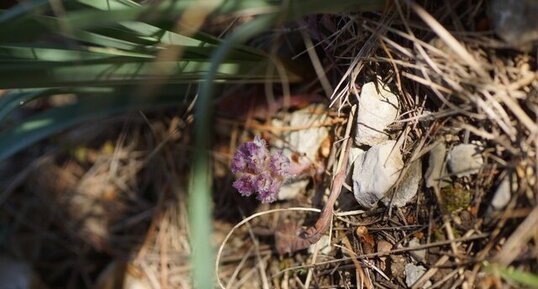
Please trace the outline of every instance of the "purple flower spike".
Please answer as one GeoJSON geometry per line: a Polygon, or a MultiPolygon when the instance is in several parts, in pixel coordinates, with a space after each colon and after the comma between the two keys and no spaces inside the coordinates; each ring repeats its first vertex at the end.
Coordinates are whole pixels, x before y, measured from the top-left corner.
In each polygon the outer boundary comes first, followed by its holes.
{"type": "Polygon", "coordinates": [[[255,192],[259,193],[257,198],[264,203],[268,203],[276,201],[278,192],[286,178],[290,177],[290,161],[281,151],[271,154],[267,148],[266,141],[257,136],[253,141],[245,143],[239,146],[232,160],[231,169],[238,179],[232,185],[244,196],[249,196],[255,192]]]}

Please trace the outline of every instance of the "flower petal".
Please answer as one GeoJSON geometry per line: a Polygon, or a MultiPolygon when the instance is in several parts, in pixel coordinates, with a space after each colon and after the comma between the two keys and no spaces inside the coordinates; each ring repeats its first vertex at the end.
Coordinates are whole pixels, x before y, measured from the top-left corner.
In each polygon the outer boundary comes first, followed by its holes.
{"type": "Polygon", "coordinates": [[[256,180],[252,175],[246,174],[245,174],[238,179],[232,184],[234,188],[236,188],[240,194],[247,197],[253,194],[256,190],[254,189],[255,181],[256,180]]]}
{"type": "Polygon", "coordinates": [[[270,157],[270,162],[269,166],[272,174],[277,176],[286,177],[290,175],[290,160],[284,155],[282,151],[280,151],[273,153],[270,157]]]}

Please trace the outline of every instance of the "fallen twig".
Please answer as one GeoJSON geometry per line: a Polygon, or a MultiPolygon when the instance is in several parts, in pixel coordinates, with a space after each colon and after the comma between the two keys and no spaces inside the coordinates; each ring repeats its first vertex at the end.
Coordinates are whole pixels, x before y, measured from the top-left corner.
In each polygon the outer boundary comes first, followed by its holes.
{"type": "Polygon", "coordinates": [[[296,224],[286,224],[280,227],[275,233],[275,244],[277,252],[282,255],[304,249],[317,242],[323,234],[330,226],[335,203],[340,193],[346,177],[349,153],[352,139],[349,136],[356,107],[354,106],[351,111],[346,129],[346,134],[347,140],[342,147],[341,156],[337,172],[333,180],[330,195],[326,205],[322,211],[320,217],[314,225],[303,230],[297,228],[296,224]]]}

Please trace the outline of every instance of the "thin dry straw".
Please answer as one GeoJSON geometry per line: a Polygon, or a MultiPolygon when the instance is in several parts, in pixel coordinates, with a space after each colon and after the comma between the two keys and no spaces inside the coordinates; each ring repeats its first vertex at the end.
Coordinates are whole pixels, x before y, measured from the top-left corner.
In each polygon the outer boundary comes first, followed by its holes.
{"type": "Polygon", "coordinates": [[[227,242],[234,232],[234,231],[248,222],[253,219],[260,216],[273,213],[285,211],[301,211],[320,212],[321,210],[315,208],[311,208],[291,207],[293,208],[281,209],[275,209],[257,213],[250,216],[246,218],[234,226],[226,236],[223,241],[219,248],[216,258],[215,265],[215,274],[220,288],[225,289],[227,288],[222,282],[219,276],[219,267],[222,253],[227,242]]]}
{"type": "Polygon", "coordinates": [[[406,0],[406,1],[414,11],[447,45],[451,49],[469,65],[478,75],[484,79],[490,79],[490,77],[480,64],[455,37],[451,35],[449,31],[445,28],[423,8],[417,4],[413,1],[406,0]]]}

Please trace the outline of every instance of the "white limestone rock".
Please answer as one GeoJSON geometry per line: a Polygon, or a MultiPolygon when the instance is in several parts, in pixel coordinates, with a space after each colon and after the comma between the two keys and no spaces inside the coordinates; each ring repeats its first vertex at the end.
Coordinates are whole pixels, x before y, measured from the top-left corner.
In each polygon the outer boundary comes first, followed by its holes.
{"type": "Polygon", "coordinates": [[[469,176],[478,173],[484,162],[478,146],[473,144],[460,144],[455,146],[454,146],[448,154],[447,160],[450,171],[458,177],[469,176]]]}
{"type": "Polygon", "coordinates": [[[346,178],[346,183],[348,184],[353,183],[352,176],[353,178],[353,170],[355,161],[360,158],[360,157],[366,153],[366,151],[360,148],[355,147],[351,147],[349,154],[348,163],[348,168],[349,166],[348,172],[346,178]]]}
{"type": "Polygon", "coordinates": [[[438,184],[441,188],[449,185],[448,178],[449,176],[445,162],[445,160],[447,153],[447,148],[443,142],[437,142],[430,151],[428,164],[428,168],[425,174],[426,182],[426,187],[431,188],[438,184]]]}
{"type": "Polygon", "coordinates": [[[372,146],[366,153],[360,155],[355,161],[352,178],[354,194],[355,198],[360,205],[366,208],[372,208],[379,200],[383,198],[389,189],[394,185],[398,178],[400,171],[403,167],[402,155],[398,147],[396,147],[396,141],[390,140],[377,145],[372,146]]]}
{"type": "Polygon", "coordinates": [[[422,164],[420,160],[416,160],[410,164],[399,186],[395,190],[392,198],[386,198],[382,201],[387,205],[391,204],[392,206],[401,207],[405,206],[407,204],[414,198],[418,191],[419,185],[422,179],[422,164]]]}
{"type": "Polygon", "coordinates": [[[370,82],[363,85],[361,91],[358,101],[359,105],[357,116],[357,129],[355,137],[355,142],[359,145],[373,145],[378,144],[388,139],[388,135],[384,131],[389,125],[395,121],[398,115],[399,104],[397,96],[390,91],[386,86],[379,82],[377,86],[374,82],[370,82]]]}

